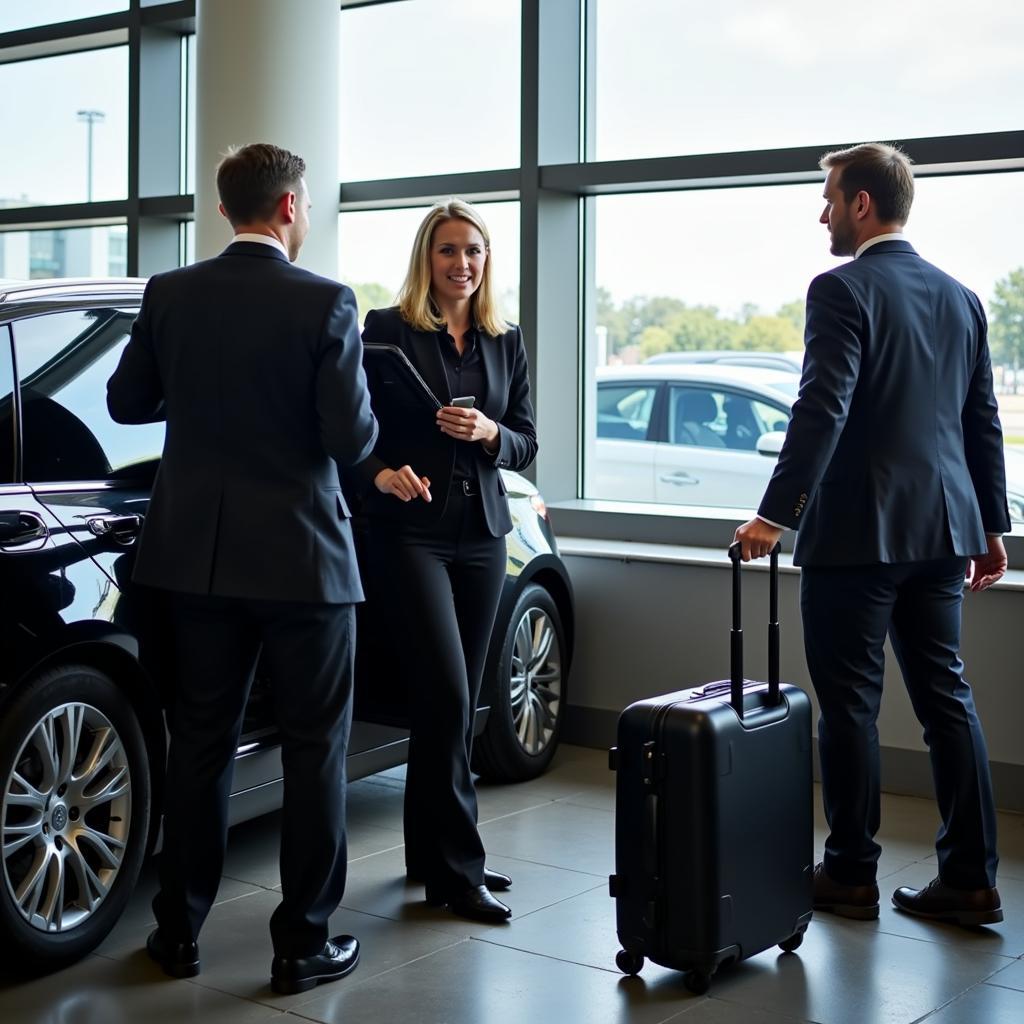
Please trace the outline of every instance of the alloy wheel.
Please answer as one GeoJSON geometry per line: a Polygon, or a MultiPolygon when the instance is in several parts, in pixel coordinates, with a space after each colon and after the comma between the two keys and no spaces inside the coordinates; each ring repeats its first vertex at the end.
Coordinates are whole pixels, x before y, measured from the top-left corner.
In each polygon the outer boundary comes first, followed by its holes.
{"type": "Polygon", "coordinates": [[[510,700],[515,732],[521,746],[529,755],[536,755],[545,749],[554,734],[558,718],[562,689],[562,654],[557,634],[546,612],[541,608],[527,607],[516,627],[511,659],[510,700]]]}

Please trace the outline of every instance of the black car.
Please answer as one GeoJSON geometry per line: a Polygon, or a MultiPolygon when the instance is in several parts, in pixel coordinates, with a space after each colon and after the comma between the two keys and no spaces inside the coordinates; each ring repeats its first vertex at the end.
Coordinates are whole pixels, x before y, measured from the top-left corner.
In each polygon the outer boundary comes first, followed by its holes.
{"type": "MultiPolygon", "coordinates": [[[[55,967],[88,953],[106,936],[127,903],[145,855],[156,846],[166,747],[166,711],[173,698],[173,679],[160,593],[131,585],[133,547],[144,518],[163,440],[164,425],[121,426],[107,415],[104,387],[120,356],[141,299],[144,281],[0,282],[0,947],[39,967],[55,967]]],[[[573,595],[539,493],[524,477],[504,473],[515,526],[507,540],[508,569],[483,687],[473,767],[490,780],[531,779],[546,768],[558,743],[573,637],[573,595]]],[[[379,629],[372,600],[360,607],[355,716],[347,763],[353,780],[403,763],[407,749],[404,679],[384,677],[380,652],[392,640],[379,629]]],[[[280,750],[265,682],[257,671],[235,766],[230,820],[236,823],[279,807],[282,789],[280,750]]]]}

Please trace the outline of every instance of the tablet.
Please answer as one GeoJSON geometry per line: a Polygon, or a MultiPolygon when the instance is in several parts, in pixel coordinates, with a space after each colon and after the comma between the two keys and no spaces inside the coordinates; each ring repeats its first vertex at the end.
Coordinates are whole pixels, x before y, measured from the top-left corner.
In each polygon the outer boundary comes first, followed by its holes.
{"type": "Polygon", "coordinates": [[[442,408],[443,404],[436,396],[405,354],[399,347],[391,344],[371,342],[363,345],[363,361],[372,397],[387,401],[388,396],[421,405],[433,411],[442,408]]]}

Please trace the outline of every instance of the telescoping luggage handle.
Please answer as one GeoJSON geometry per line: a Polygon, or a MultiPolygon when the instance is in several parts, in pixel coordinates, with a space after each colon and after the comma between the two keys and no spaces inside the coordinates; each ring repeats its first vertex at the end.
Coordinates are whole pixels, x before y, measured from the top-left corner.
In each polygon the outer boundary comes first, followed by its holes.
{"type": "MultiPolygon", "coordinates": [[[[741,623],[741,544],[735,541],[729,548],[729,556],[732,562],[732,625],[730,639],[730,676],[731,704],[739,717],[743,718],[743,635],[741,623]]],[[[770,601],[768,635],[768,673],[769,703],[774,706],[781,702],[779,675],[778,558],[782,546],[777,542],[770,554],[770,601]]]]}

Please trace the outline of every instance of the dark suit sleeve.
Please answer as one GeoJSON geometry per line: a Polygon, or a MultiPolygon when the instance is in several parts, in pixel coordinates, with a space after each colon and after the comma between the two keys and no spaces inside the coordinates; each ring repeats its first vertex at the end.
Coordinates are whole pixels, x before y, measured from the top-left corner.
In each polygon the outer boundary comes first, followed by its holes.
{"type": "Polygon", "coordinates": [[[319,361],[316,375],[315,398],[322,442],[326,451],[341,466],[352,466],[369,456],[377,437],[378,424],[371,410],[362,359],[362,346],[357,325],[357,309],[354,293],[342,285],[327,313],[320,337],[319,361]]]}
{"type": "Polygon", "coordinates": [[[845,281],[836,273],[827,273],[813,280],[807,293],[804,366],[798,401],[794,404],[785,442],[758,511],[759,515],[782,526],[797,528],[802,510],[818,485],[832,457],[846,421],[860,371],[862,318],[860,309],[845,281]]]}
{"type": "Polygon", "coordinates": [[[492,457],[495,466],[516,471],[524,469],[532,463],[538,451],[534,414],[531,399],[526,352],[521,329],[516,327],[514,358],[506,411],[497,424],[499,431],[499,447],[492,457]]]}
{"type": "Polygon", "coordinates": [[[146,286],[138,315],[132,325],[130,339],[122,353],[118,365],[107,384],[107,407],[113,421],[125,424],[140,424],[166,420],[163,385],[152,342],[151,313],[153,302],[152,294],[157,278],[152,278],[146,286]]]}
{"type": "Polygon", "coordinates": [[[980,302],[972,295],[972,305],[979,327],[978,352],[961,415],[966,460],[980,508],[983,526],[987,533],[1004,533],[1011,529],[1006,493],[1004,445],[997,404],[993,387],[986,318],[980,302]]]}

